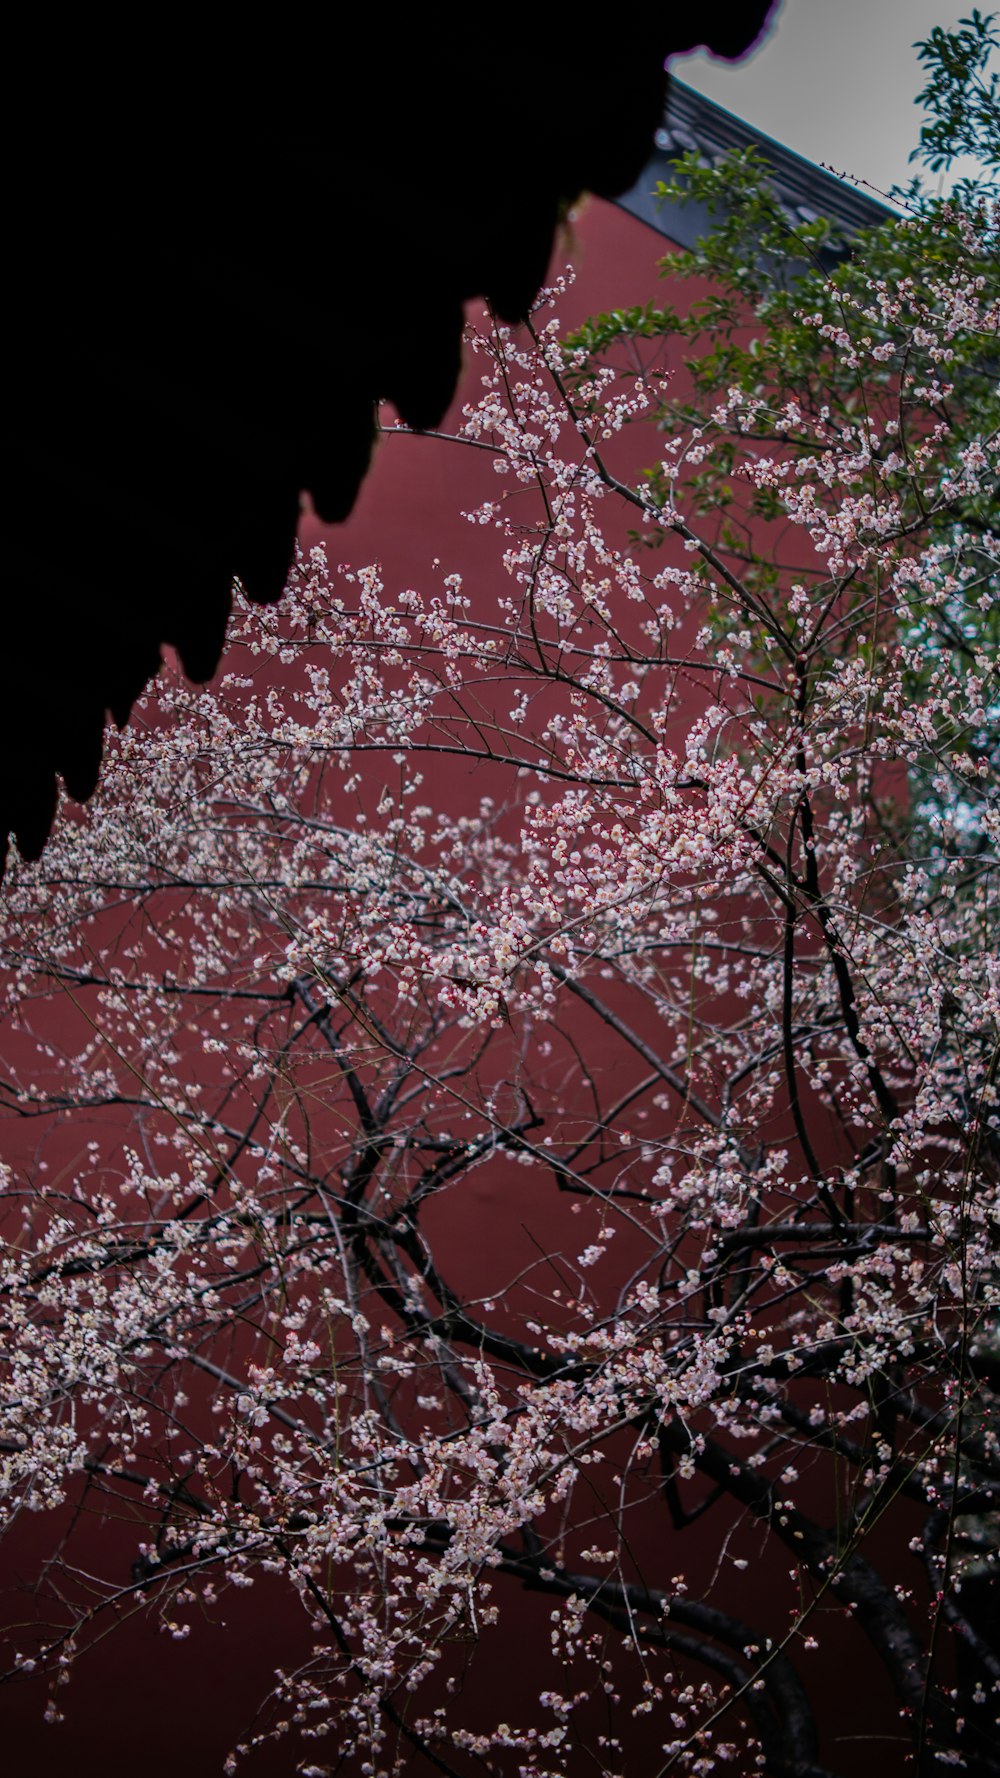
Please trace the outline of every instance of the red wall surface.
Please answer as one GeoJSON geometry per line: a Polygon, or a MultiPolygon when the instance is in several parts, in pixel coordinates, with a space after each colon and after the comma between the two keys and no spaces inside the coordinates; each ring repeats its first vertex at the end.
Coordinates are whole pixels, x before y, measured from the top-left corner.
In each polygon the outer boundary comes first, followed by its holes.
{"type": "MultiPolygon", "coordinates": [[[[36,1778],[39,1773],[85,1778],[139,1772],[143,1778],[218,1778],[226,1753],[245,1735],[279,1665],[290,1666],[308,1653],[309,1635],[299,1606],[271,1577],[261,1577],[249,1591],[228,1594],[222,1619],[198,1626],[187,1641],[175,1642],[141,1612],[115,1625],[78,1665],[58,1698],[66,1721],[51,1726],[43,1721],[48,1688],[40,1678],[17,1681],[0,1688],[0,1721],[6,1778],[36,1778]]],[[[382,562],[388,585],[422,585],[439,557],[444,572],[494,569],[497,548],[492,534],[463,522],[461,512],[484,498],[483,454],[433,438],[394,436],[382,440],[353,516],[343,527],[325,529],[306,516],[301,533],[305,548],[323,539],[332,564],[382,562]]],[[[560,311],[571,326],[599,309],[645,302],[658,293],[656,262],[666,246],[660,236],[612,206],[594,199],[585,203],[555,258],[554,275],[571,259],[579,279],[560,311]]],[[[0,1549],[0,1606],[5,1626],[38,1621],[33,1582],[60,1536],[68,1536],[67,1552],[81,1571],[106,1572],[119,1560],[124,1581],[134,1554],[135,1530],[93,1514],[86,1498],[58,1515],[24,1515],[0,1549]]],[[[497,1216],[502,1204],[476,1201],[491,1187],[475,1184],[469,1217],[455,1232],[471,1274],[510,1276],[512,1254],[496,1243],[504,1220],[523,1241],[523,1215],[497,1216]]],[[[245,1768],[252,1778],[286,1778],[303,1749],[288,1741],[254,1755],[245,1768]]],[[[477,767],[449,763],[452,806],[475,805],[483,787],[475,781],[477,767]]],[[[526,1704],[538,1689],[530,1661],[519,1674],[507,1667],[503,1690],[515,1715],[520,1679],[526,1704]]],[[[474,370],[444,427],[447,432],[477,388],[474,370]]],[[[0,1133],[3,1157],[13,1159],[18,1134],[6,1126],[0,1133]]],[[[522,1614],[521,1632],[529,1635],[534,1618],[548,1631],[536,1603],[522,1614]]]]}
{"type": "MultiPolygon", "coordinates": [[[[290,1666],[308,1652],[309,1636],[297,1603],[268,1576],[244,1593],[227,1593],[223,1620],[197,1627],[186,1642],[174,1642],[141,1613],[116,1627],[81,1661],[60,1701],[67,1720],[52,1727],[42,1723],[46,1689],[38,1679],[18,1682],[0,1690],[5,1772],[12,1778],[65,1773],[82,1778],[138,1772],[148,1778],[216,1778],[228,1749],[242,1739],[278,1665],[290,1666]]],[[[302,521],[303,546],[325,541],[331,565],[381,562],[386,588],[426,585],[444,573],[461,572],[469,587],[496,573],[496,535],[462,520],[461,513],[490,495],[488,454],[436,438],[396,435],[383,438],[352,518],[342,527],[324,530],[312,516],[302,521]]],[[[640,304],[666,295],[656,266],[668,247],[663,238],[613,206],[592,199],[580,210],[552,271],[572,260],[578,278],[559,310],[570,327],[595,311],[640,304]]],[[[561,1237],[553,1215],[565,1218],[565,1207],[532,1203],[538,1187],[525,1175],[524,1190],[483,1170],[447,1205],[455,1220],[445,1239],[463,1254],[463,1281],[483,1291],[498,1287],[541,1248],[551,1252],[561,1237]]],[[[29,1585],[55,1539],[51,1516],[25,1517],[0,1554],[5,1622],[29,1622],[36,1611],[29,1585]]],[[[512,1598],[520,1662],[502,1658],[504,1712],[512,1718],[538,1694],[537,1662],[548,1634],[546,1601],[512,1598]]],[[[710,1517],[699,1539],[687,1533],[664,1555],[664,1537],[675,1537],[658,1515],[649,1525],[649,1577],[663,1585],[682,1568],[696,1597],[710,1584],[716,1564],[716,1527],[710,1517]]],[[[134,1553],[134,1530],[90,1514],[88,1504],[76,1524],[69,1510],[60,1515],[72,1558],[83,1569],[108,1570],[108,1551],[120,1550],[123,1579],[134,1553]]],[[[760,1552],[763,1535],[743,1529],[748,1570],[725,1580],[712,1602],[757,1621],[764,1631],[780,1635],[786,1625],[766,1621],[760,1552]]],[[[830,1749],[836,1763],[864,1772],[861,1738],[885,1725],[888,1700],[880,1673],[874,1675],[869,1693],[851,1698],[850,1748],[830,1749]]],[[[448,761],[449,804],[474,809],[486,787],[479,764],[448,761]]],[[[260,1752],[246,1763],[247,1778],[285,1778],[305,1750],[290,1740],[260,1752]]],[[[635,474],[658,454],[651,431],[639,425],[624,448],[635,474]]],[[[473,366],[454,412],[442,431],[450,431],[463,403],[479,391],[473,366]]],[[[481,1661],[462,1711],[496,1669],[481,1661]]],[[[663,1739],[659,1725],[651,1725],[651,1749],[663,1739]]],[[[827,1660],[840,1632],[831,1622],[827,1660]]]]}

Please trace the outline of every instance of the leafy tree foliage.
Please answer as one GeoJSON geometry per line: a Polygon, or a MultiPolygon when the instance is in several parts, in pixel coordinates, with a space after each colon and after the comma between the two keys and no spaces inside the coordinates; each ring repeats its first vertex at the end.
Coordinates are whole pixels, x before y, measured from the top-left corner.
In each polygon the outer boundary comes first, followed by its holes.
{"type": "MultiPolygon", "coordinates": [[[[752,148],[706,165],[696,150],[682,157],[660,195],[677,205],[699,200],[716,224],[690,251],[672,254],[663,265],[671,280],[687,280],[701,292],[681,314],[671,306],[599,316],[572,342],[605,353],[616,343],[668,338],[683,352],[685,378],[662,405],[661,425],[697,425],[720,388],[742,392],[747,404],[742,430],[762,451],[779,451],[783,475],[814,450],[816,424],[855,428],[862,444],[856,497],[868,497],[888,464],[927,440],[906,438],[893,407],[898,395],[929,398],[935,424],[966,433],[970,450],[1000,429],[1000,383],[995,343],[975,330],[949,338],[946,381],[926,382],[912,355],[921,330],[903,336],[894,324],[900,299],[914,317],[933,311],[942,276],[962,280],[972,266],[987,285],[996,276],[1000,108],[991,62],[999,43],[994,18],[976,11],[953,32],[939,27],[917,48],[929,78],[920,96],[929,114],[915,154],[937,173],[961,155],[974,157],[978,170],[944,197],[913,179],[883,223],[848,238],[830,217],[790,217],[773,195],[766,158],[752,148]]],[[[998,489],[987,481],[936,515],[933,527],[941,548],[941,577],[932,599],[911,603],[906,634],[915,651],[907,691],[919,699],[937,662],[959,675],[1000,644],[996,610],[989,591],[997,538],[998,489]]],[[[684,494],[704,520],[716,516],[715,536],[750,583],[772,594],[782,583],[769,526],[782,515],[781,489],[769,479],[752,492],[732,478],[736,446],[715,447],[705,465],[684,475],[684,494]]],[[[915,801],[933,826],[959,823],[974,850],[981,839],[973,800],[935,789],[933,768],[913,781],[915,801]]],[[[1000,767],[1000,710],[993,708],[955,736],[955,744],[1000,767]]],[[[649,500],[667,506],[677,464],[660,463],[649,471],[649,500]]],[[[922,528],[930,515],[916,478],[907,522],[922,528]]],[[[648,525],[641,541],[655,546],[664,533],[648,525]]]]}

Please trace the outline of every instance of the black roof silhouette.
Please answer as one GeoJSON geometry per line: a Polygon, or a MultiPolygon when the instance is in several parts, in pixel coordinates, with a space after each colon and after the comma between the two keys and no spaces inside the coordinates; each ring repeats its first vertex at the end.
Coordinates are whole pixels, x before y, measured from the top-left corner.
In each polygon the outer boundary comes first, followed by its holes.
{"type": "Polygon", "coordinates": [[[389,398],[414,427],[437,424],[458,378],[463,300],[484,295],[505,320],[523,317],[543,279],[561,211],[583,188],[611,197],[634,185],[663,114],[665,57],[700,44],[736,57],[760,34],[772,0],[688,0],[596,40],[591,26],[517,30],[513,15],[491,14],[457,29],[461,14],[305,13],[220,14],[172,8],[113,18],[82,11],[49,27],[44,10],[32,16],[27,51],[10,65],[5,123],[10,181],[3,549],[6,608],[0,660],[0,870],[9,830],[26,856],[38,856],[51,826],[59,774],[72,798],[87,799],[97,779],[107,710],[121,724],[170,643],[194,680],[210,677],[220,657],[234,576],[261,603],[279,598],[293,553],[302,489],[326,522],[348,514],[370,457],[376,402],[389,398]]]}

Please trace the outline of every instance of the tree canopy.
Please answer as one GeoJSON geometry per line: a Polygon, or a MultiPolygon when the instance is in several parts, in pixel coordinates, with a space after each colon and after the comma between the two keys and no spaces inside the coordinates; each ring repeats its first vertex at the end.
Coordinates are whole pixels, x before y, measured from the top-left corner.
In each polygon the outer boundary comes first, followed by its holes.
{"type": "Polygon", "coordinates": [[[60,1680],[120,1614],[141,1604],[178,1640],[264,1578],[300,1606],[304,1635],[229,1769],[286,1740],[303,1776],[440,1772],[455,1778],[758,1770],[778,1778],[825,1778],[859,1769],[853,1722],[871,1693],[876,1730],[926,1778],[943,1763],[995,1778],[1000,1457],[1000,970],[997,963],[997,600],[996,208],[969,191],[919,199],[826,277],[808,267],[829,231],[771,219],[760,168],[746,158],[712,170],[681,162],[678,179],[718,199],[722,235],[670,268],[712,281],[690,308],[610,314],[567,336],[558,324],[565,283],[547,289],[520,332],[487,313],[467,334],[476,376],[456,440],[483,472],[466,517],[491,559],[473,578],[442,562],[416,587],[379,564],[299,557],[283,601],[264,613],[239,598],[226,676],[205,690],[164,672],[123,734],[88,810],[66,811],[41,861],[15,861],[0,907],[5,1047],[0,1459],[8,1523],[38,1512],[56,1526],[34,1631],[19,1607],[8,1677],[51,1676],[50,1715],[64,1711],[60,1680]],[[95,1564],[74,1558],[86,1517],[124,1521],[95,1564]],[[471,804],[455,760],[478,762],[471,804]]]}

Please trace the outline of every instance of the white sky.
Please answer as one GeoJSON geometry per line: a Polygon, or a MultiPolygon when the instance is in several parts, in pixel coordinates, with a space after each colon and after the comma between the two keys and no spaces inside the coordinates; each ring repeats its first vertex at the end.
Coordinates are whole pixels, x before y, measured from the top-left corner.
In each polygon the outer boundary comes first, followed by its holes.
{"type": "MultiPolygon", "coordinates": [[[[921,115],[913,100],[925,81],[912,45],[939,24],[951,29],[974,9],[970,0],[799,0],[783,0],[769,35],[745,62],[734,65],[715,60],[703,52],[671,60],[680,79],[805,157],[868,181],[881,190],[908,179],[918,167],[908,165],[908,153],[918,140],[921,115]]],[[[979,0],[982,12],[989,14],[988,0],[979,0]]]]}

